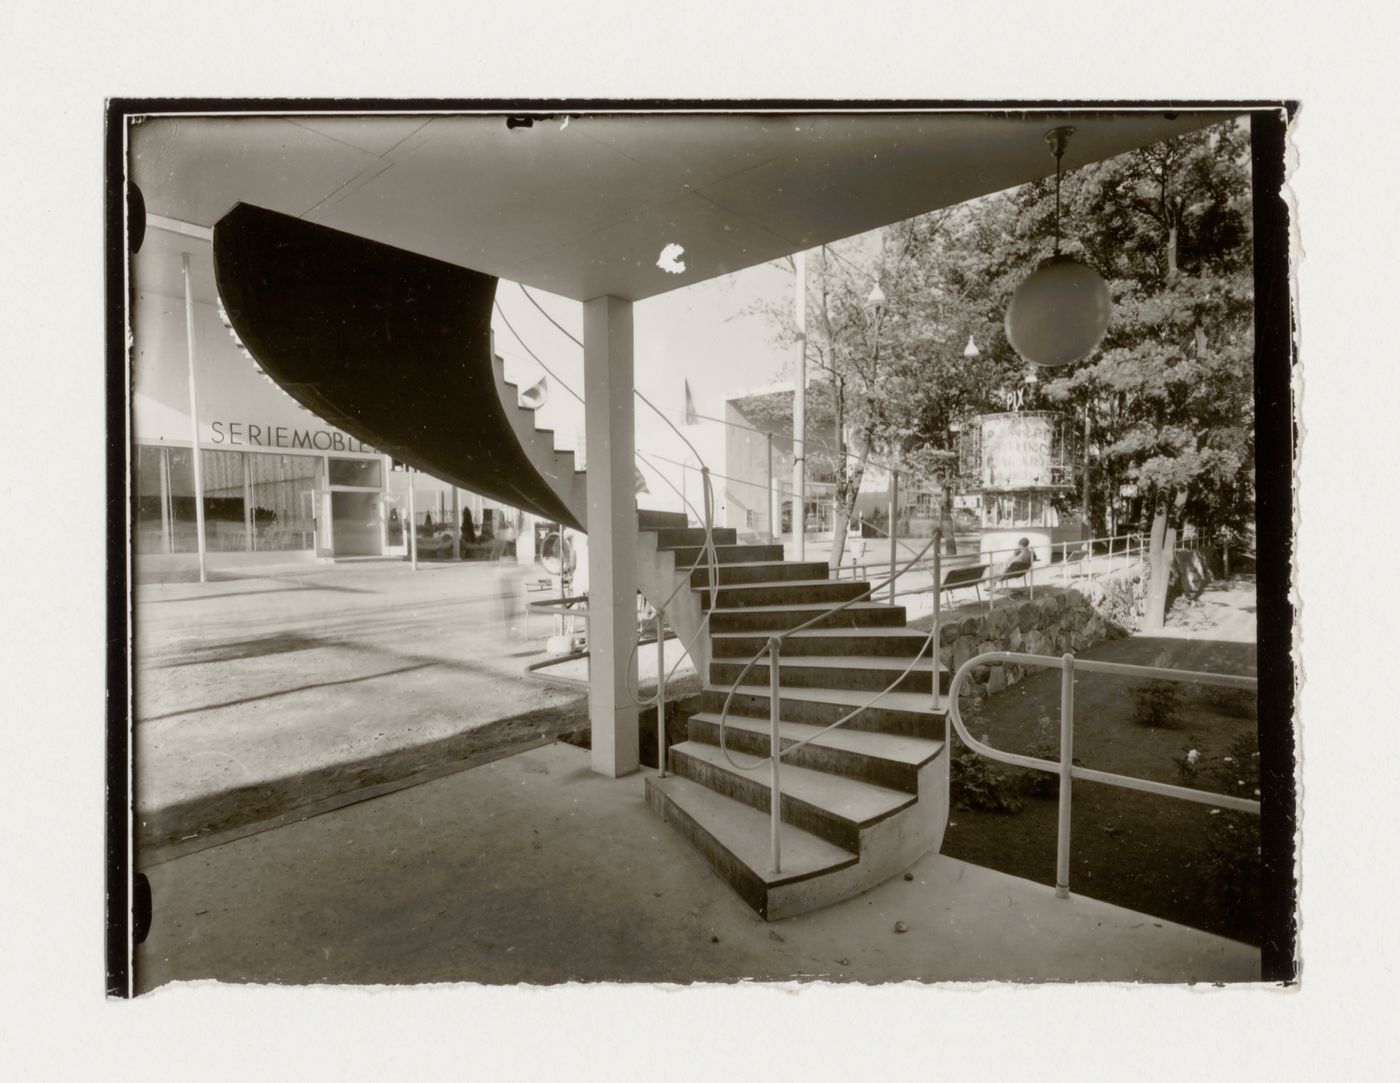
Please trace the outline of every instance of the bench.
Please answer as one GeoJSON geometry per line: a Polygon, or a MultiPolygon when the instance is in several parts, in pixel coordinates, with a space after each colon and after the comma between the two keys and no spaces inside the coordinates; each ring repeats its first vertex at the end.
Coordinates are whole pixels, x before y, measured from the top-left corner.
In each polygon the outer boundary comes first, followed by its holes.
{"type": "Polygon", "coordinates": [[[951,568],[944,572],[940,587],[940,591],[945,594],[961,587],[973,586],[976,592],[977,600],[981,602],[980,583],[985,576],[989,566],[984,563],[951,568]]]}

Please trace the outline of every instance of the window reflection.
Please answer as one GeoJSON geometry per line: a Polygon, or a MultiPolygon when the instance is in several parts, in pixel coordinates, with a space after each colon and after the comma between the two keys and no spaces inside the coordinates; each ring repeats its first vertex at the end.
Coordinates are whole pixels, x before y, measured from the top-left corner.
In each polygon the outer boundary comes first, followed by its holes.
{"type": "MultiPolygon", "coordinates": [[[[322,459],[318,456],[269,454],[203,450],[201,455],[204,495],[205,543],[209,552],[314,550],[318,492],[322,487],[322,459]]],[[[133,459],[134,508],[133,534],[137,554],[190,553],[197,552],[194,473],[191,449],[177,447],[137,446],[133,459]]],[[[370,462],[376,471],[359,476],[378,478],[378,462],[370,462]]]]}
{"type": "Polygon", "coordinates": [[[313,549],[315,545],[316,492],[320,487],[321,459],[309,456],[248,454],[246,458],[249,474],[255,549],[259,551],[283,551],[313,549]]]}

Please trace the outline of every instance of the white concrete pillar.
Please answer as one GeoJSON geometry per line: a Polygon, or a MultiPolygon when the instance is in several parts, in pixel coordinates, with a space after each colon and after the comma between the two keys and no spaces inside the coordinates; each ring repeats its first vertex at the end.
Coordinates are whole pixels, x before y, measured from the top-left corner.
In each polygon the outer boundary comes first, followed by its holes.
{"type": "Polygon", "coordinates": [[[589,605],[589,707],[592,737],[592,770],[614,778],[631,773],[639,767],[639,730],[636,664],[632,649],[637,637],[636,572],[637,520],[633,466],[635,449],[632,303],[607,295],[584,303],[584,372],[589,605]]]}

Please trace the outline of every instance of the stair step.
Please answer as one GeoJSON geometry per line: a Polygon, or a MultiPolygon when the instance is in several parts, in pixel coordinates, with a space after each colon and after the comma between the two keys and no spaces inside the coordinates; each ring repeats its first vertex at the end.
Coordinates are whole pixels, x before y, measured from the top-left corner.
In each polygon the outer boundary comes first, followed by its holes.
{"type": "Polygon", "coordinates": [[[683,529],[689,527],[689,518],[687,513],[649,509],[638,509],[639,530],[659,530],[665,528],[679,528],[683,529]]]}
{"type": "Polygon", "coordinates": [[[655,811],[672,823],[749,905],[765,918],[770,917],[770,894],[776,889],[846,868],[857,863],[856,855],[785,822],[779,826],[782,873],[773,873],[769,867],[769,816],[686,778],[673,775],[663,778],[650,777],[645,781],[647,800],[655,811]]]}
{"type": "MultiPolygon", "coordinates": [[[[868,593],[870,585],[859,581],[815,579],[774,582],[756,582],[719,585],[716,608],[745,608],[753,606],[770,606],[787,604],[824,603],[829,607],[868,593]]],[[[700,595],[702,608],[709,608],[709,587],[693,588],[700,595]]]]}
{"type": "Polygon", "coordinates": [[[795,628],[814,618],[821,618],[812,627],[837,628],[885,626],[903,627],[906,619],[905,607],[872,602],[857,602],[832,613],[832,603],[814,603],[733,607],[720,607],[711,611],[710,628],[712,632],[729,632],[746,630],[774,632],[795,628]]]}
{"type": "MultiPolygon", "coordinates": [[[[783,748],[812,737],[811,743],[787,754],[783,760],[784,769],[789,764],[837,774],[910,794],[917,794],[919,770],[942,752],[945,742],[904,735],[839,728],[823,733],[820,726],[780,720],[779,739],[783,748]]],[[[770,746],[769,721],[732,715],[725,722],[725,742],[727,747],[749,755],[766,756],[770,746]]],[[[688,735],[690,740],[718,746],[720,714],[701,712],[688,719],[688,735]]]]}
{"type": "MultiPolygon", "coordinates": [[[[848,850],[859,852],[861,831],[916,802],[915,795],[847,777],[783,762],[780,770],[781,814],[784,821],[848,850]]],[[[736,768],[716,745],[688,740],[672,747],[667,757],[671,770],[764,813],[770,809],[771,795],[769,767],[765,765],[746,771],[736,768]]],[[[735,756],[738,763],[753,763],[753,757],[735,756]]]]}
{"type": "MultiPolygon", "coordinates": [[[[783,557],[783,547],[779,544],[735,544],[727,545],[715,544],[715,556],[718,564],[732,564],[763,561],[781,561],[783,557]]],[[[668,551],[674,553],[675,565],[679,570],[695,564],[704,547],[698,545],[667,547],[668,551]]]]}
{"type": "MultiPolygon", "coordinates": [[[[665,527],[656,530],[658,550],[664,550],[703,546],[706,540],[706,533],[703,527],[665,527]]],[[[737,532],[735,528],[725,528],[715,527],[712,531],[712,540],[715,545],[734,545],[737,541],[737,532]]]]}
{"type": "MultiPolygon", "coordinates": [[[[853,627],[836,629],[814,628],[792,633],[783,642],[783,658],[797,655],[821,655],[911,657],[920,651],[928,637],[926,632],[902,627],[853,627]]],[[[756,631],[714,632],[711,636],[713,656],[717,658],[751,658],[766,645],[768,634],[756,631]]]]}
{"type": "MultiPolygon", "coordinates": [[[[934,664],[926,654],[916,660],[912,657],[842,655],[789,655],[785,648],[780,663],[780,683],[785,688],[843,688],[876,691],[886,688],[898,678],[900,682],[897,691],[931,694],[934,664]]],[[[739,678],[744,667],[754,654],[744,657],[711,658],[710,683],[727,687],[739,678]]],[[[749,672],[752,683],[767,683],[770,661],[765,654],[755,662],[749,672]]],[[[946,691],[952,677],[945,667],[939,666],[941,691],[946,691]]],[[[755,655],[761,647],[755,646],[755,655]]]]}
{"type": "MultiPolygon", "coordinates": [[[[889,692],[844,723],[844,728],[902,734],[930,739],[943,739],[945,710],[933,710],[929,693],[889,692]]],[[[782,719],[809,724],[826,725],[844,717],[851,709],[868,703],[875,696],[873,691],[841,688],[783,687],[779,691],[779,714],[782,719]]],[[[729,715],[767,719],[772,711],[769,686],[755,683],[737,686],[730,702],[729,715]]],[[[702,693],[701,711],[719,714],[730,694],[729,686],[707,685],[702,693]]]]}
{"type": "MultiPolygon", "coordinates": [[[[803,562],[776,560],[738,562],[720,565],[718,578],[721,586],[742,583],[767,583],[797,580],[819,580],[824,578],[828,566],[823,562],[803,562]]],[[[703,562],[691,573],[691,586],[697,588],[705,588],[709,582],[709,566],[703,562]]]]}

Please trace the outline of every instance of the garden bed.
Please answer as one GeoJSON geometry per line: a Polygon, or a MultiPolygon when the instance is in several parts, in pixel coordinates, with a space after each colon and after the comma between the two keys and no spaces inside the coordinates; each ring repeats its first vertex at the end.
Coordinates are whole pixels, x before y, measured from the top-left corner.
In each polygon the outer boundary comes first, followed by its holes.
{"type": "MultiPolygon", "coordinates": [[[[1074,786],[1070,876],[1071,891],[1158,917],[1258,945],[1258,825],[1256,816],[1082,781],[1074,786]]],[[[1083,765],[1126,775],[1256,797],[1258,719],[1252,694],[1188,685],[1158,686],[1096,674],[1083,674],[1076,683],[1075,760],[1083,765]]],[[[995,764],[955,747],[954,807],[943,847],[944,854],[1046,884],[1055,883],[1058,779],[995,764]],[[992,811],[1001,802],[1015,809],[992,811]]],[[[1236,638],[1212,639],[1212,626],[1201,622],[1199,605],[1182,600],[1165,636],[1142,636],[1100,644],[1082,656],[1104,660],[1252,675],[1255,646],[1236,638]]],[[[1060,672],[1045,670],[965,711],[970,733],[1003,750],[1058,758],[1060,672]]],[[[1248,585],[1233,584],[1217,594],[1235,612],[1253,603],[1248,585]]]]}

